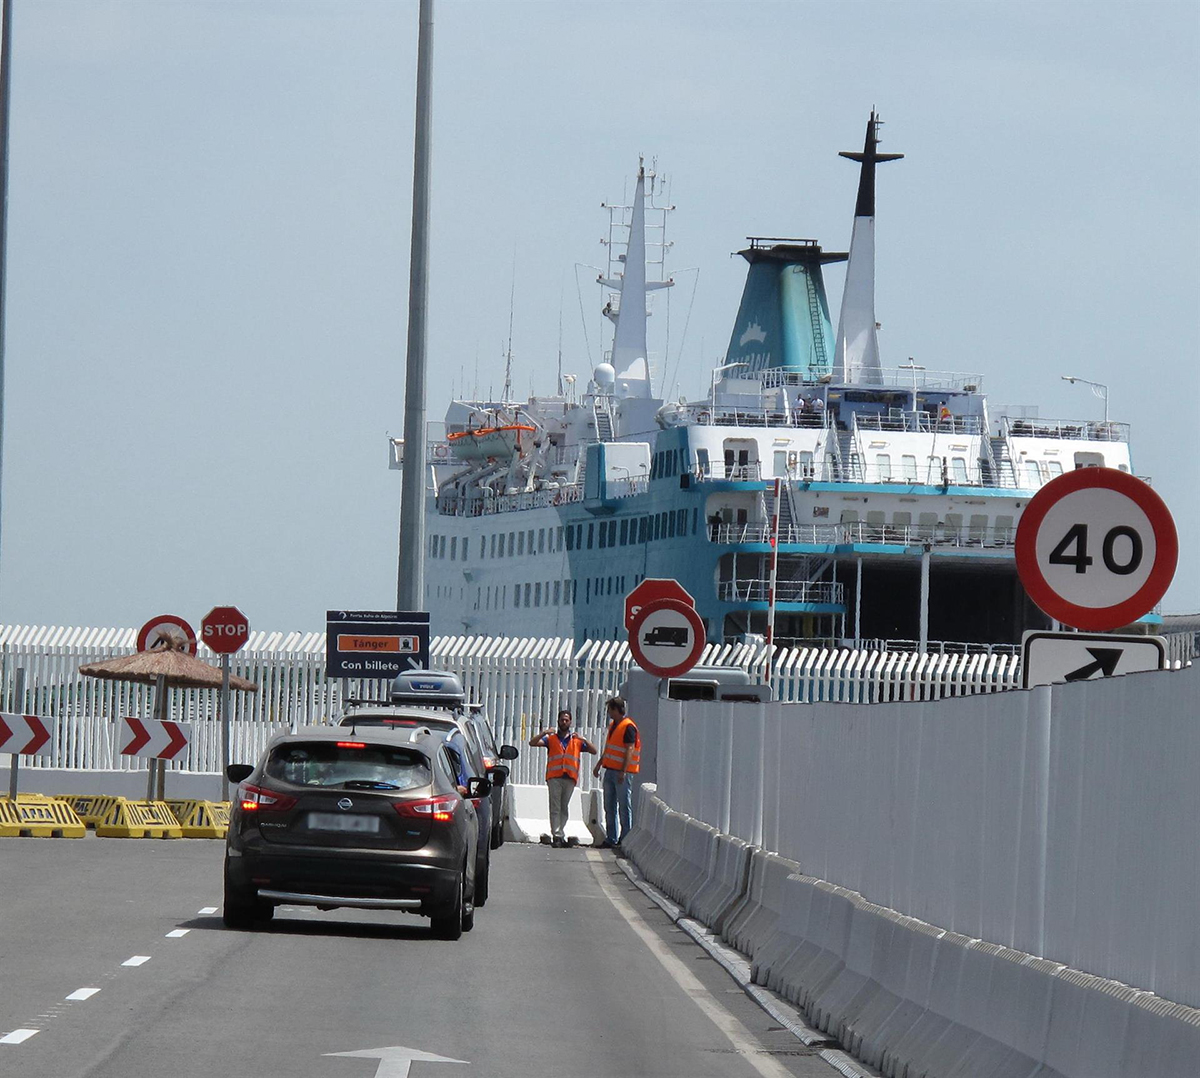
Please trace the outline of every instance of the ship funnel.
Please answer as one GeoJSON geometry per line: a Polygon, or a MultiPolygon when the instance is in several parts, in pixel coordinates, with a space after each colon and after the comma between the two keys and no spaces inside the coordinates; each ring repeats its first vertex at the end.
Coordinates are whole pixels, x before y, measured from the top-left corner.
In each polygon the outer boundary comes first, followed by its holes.
{"type": "Polygon", "coordinates": [[[750,264],[739,310],[726,356],[726,363],[742,363],[750,372],[777,368],[800,373],[803,377],[814,380],[830,372],[833,336],[823,278],[822,265],[846,260],[847,254],[824,252],[815,240],[797,239],[750,238],[750,247],[739,252],[750,264]]]}

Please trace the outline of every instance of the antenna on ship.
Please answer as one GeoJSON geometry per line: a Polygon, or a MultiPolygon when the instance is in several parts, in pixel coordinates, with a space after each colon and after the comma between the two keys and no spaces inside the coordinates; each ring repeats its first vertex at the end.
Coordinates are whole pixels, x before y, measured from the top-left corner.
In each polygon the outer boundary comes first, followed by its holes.
{"type": "Polygon", "coordinates": [[[563,285],[560,277],[560,304],[558,326],[557,382],[557,392],[560,398],[563,394],[562,351],[563,317],[563,285]]]}
{"type": "Polygon", "coordinates": [[[507,402],[510,395],[511,387],[512,349],[513,326],[515,299],[515,270],[516,252],[514,248],[512,271],[512,278],[510,296],[510,311],[506,357],[505,377],[503,401],[507,402]]]}

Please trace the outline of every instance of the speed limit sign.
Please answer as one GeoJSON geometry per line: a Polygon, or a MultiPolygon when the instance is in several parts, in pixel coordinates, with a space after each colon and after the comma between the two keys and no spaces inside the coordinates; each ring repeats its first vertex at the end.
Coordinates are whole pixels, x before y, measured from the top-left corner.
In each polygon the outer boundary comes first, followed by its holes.
{"type": "Polygon", "coordinates": [[[1027,593],[1046,615],[1081,630],[1102,631],[1128,625],[1152,609],[1165,593],[1175,572],[1178,553],[1177,532],[1166,504],[1146,483],[1124,472],[1106,468],[1084,468],[1067,473],[1046,484],[1025,508],[1017,532],[1015,550],[1018,573],[1027,593]]]}

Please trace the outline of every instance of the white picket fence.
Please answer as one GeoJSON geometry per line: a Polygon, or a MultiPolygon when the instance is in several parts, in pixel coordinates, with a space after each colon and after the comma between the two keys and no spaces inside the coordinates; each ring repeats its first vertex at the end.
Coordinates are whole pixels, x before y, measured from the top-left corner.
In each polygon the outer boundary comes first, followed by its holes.
{"type": "MultiPolygon", "coordinates": [[[[522,748],[512,776],[518,783],[542,781],[543,755],[525,744],[539,729],[553,725],[559,707],[572,709],[578,730],[596,742],[602,737],[605,699],[619,692],[633,660],[625,641],[591,641],[578,648],[567,638],[438,637],[431,643],[431,666],[460,674],[472,698],[485,704],[499,740],[522,748]]],[[[24,710],[55,721],[55,752],[31,766],[127,770],[146,766],[116,754],[112,742],[117,718],[150,715],[152,690],[145,686],[80,677],[80,664],[131,653],[136,645],[134,629],[0,626],[0,700],[5,710],[24,710]],[[26,699],[13,700],[15,670],[26,671],[26,699]]],[[[1019,683],[1019,659],[1010,653],[936,653],[818,648],[779,649],[772,678],[779,701],[875,703],[904,700],[927,701],[1015,688],[1019,683]]],[[[326,678],[324,633],[255,633],[232,661],[233,672],[260,685],[259,693],[233,693],[233,759],[253,762],[273,734],[308,724],[338,721],[349,699],[382,699],[389,683],[376,679],[340,681],[326,678]]],[[[193,723],[193,742],[188,758],[172,767],[209,773],[219,769],[220,745],[217,693],[207,690],[172,690],[169,717],[193,723]]],[[[704,665],[741,668],[760,680],[765,670],[766,648],[750,645],[708,645],[700,662],[704,665]]],[[[203,646],[200,657],[216,660],[203,646]]]]}

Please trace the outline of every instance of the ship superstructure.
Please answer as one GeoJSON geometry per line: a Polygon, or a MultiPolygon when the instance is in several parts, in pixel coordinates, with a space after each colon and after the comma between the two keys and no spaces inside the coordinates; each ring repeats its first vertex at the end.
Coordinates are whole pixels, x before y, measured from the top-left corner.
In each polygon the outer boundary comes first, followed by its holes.
{"type": "Polygon", "coordinates": [[[844,154],[861,165],[850,254],[826,251],[813,239],[752,238],[740,253],[749,268],[729,345],[701,402],[656,397],[646,332],[649,295],[673,283],[661,271],[666,250],[665,225],[656,225],[648,244],[647,211],[665,217],[646,190],[655,177],[640,167],[631,206],[616,208],[622,239],[610,242],[610,273],[599,278],[615,328],[611,355],[595,366],[587,388],[521,400],[454,400],[428,442],[427,597],[434,633],[573,637],[577,640],[623,637],[623,596],[645,577],[675,577],[691,592],[713,642],[767,633],[769,558],[778,542],[774,637],[777,643],[888,640],[1015,644],[1024,629],[1048,624],[1020,587],[1013,560],[1014,534],[1022,509],[1042,484],[1067,470],[1096,465],[1131,471],[1127,424],[1038,418],[1035,410],[990,408],[978,374],[938,373],[911,362],[887,369],[880,362],[874,302],[875,169],[902,155],[878,153],[880,120],[872,112],[862,153],[844,154]],[[849,260],[837,332],[831,322],[822,269],[849,260]]]}

